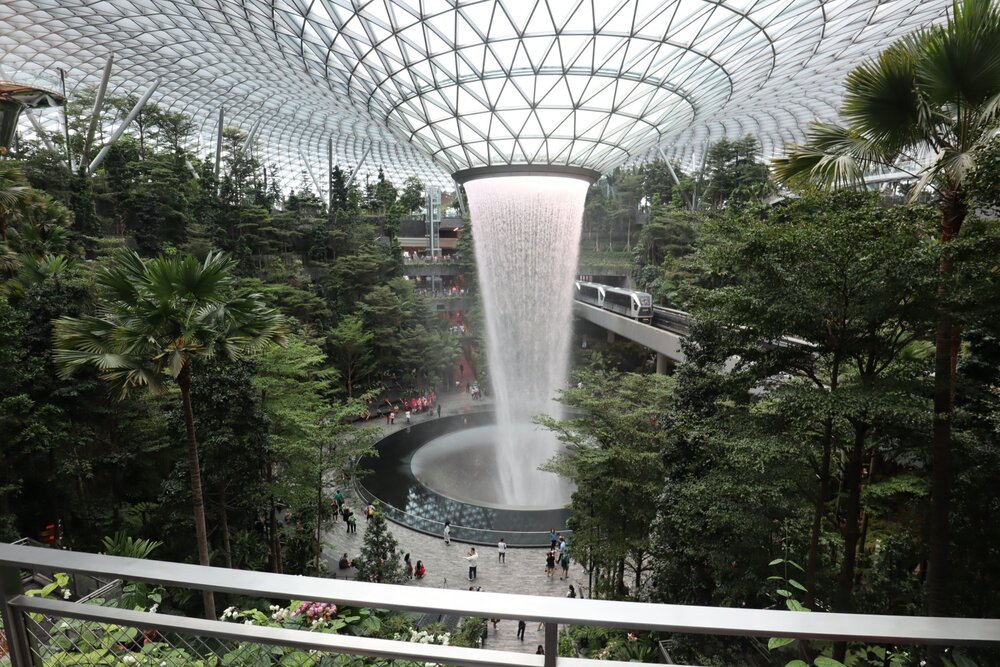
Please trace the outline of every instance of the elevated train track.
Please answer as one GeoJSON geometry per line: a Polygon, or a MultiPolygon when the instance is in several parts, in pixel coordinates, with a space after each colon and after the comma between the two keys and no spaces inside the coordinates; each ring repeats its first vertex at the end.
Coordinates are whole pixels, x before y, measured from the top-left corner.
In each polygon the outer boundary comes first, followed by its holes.
{"type": "MultiPolygon", "coordinates": [[[[600,326],[610,332],[645,346],[657,353],[657,372],[665,371],[667,358],[677,363],[685,359],[680,342],[690,333],[691,316],[684,311],[658,306],[651,306],[651,316],[646,309],[640,312],[640,305],[651,301],[651,297],[646,293],[590,283],[578,283],[574,311],[575,315],[600,326]],[[631,292],[635,297],[635,306],[629,314],[622,312],[618,304],[606,304],[594,298],[595,288],[603,288],[620,296],[631,292]],[[581,285],[589,287],[587,291],[581,290],[581,285]]],[[[775,345],[813,346],[807,341],[792,337],[785,337],[775,345]]]]}

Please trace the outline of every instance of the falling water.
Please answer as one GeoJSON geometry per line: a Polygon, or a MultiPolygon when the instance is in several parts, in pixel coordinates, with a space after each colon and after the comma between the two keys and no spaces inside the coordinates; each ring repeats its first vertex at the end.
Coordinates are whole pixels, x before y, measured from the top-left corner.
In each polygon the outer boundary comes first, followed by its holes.
{"type": "Polygon", "coordinates": [[[503,496],[514,505],[563,506],[570,495],[565,481],[554,474],[536,471],[561,447],[557,438],[550,432],[531,426],[532,417],[542,412],[559,418],[561,410],[554,398],[568,380],[574,282],[587,182],[565,177],[500,176],[466,183],[472,218],[479,276],[484,302],[487,333],[487,354],[496,408],[498,433],[497,454],[498,476],[503,496]]]}

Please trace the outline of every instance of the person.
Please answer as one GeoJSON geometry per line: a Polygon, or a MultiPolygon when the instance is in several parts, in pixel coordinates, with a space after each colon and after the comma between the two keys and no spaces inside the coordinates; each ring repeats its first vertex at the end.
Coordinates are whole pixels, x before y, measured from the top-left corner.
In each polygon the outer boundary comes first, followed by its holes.
{"type": "Polygon", "coordinates": [[[450,545],[450,536],[451,532],[450,521],[446,521],[444,527],[443,532],[443,536],[445,545],[450,545]]]}
{"type": "Polygon", "coordinates": [[[560,556],[565,552],[567,546],[567,542],[565,538],[560,535],[558,539],[558,543],[557,545],[560,556]]]}
{"type": "Polygon", "coordinates": [[[564,551],[559,558],[559,562],[561,566],[562,570],[561,580],[568,580],[569,576],[570,557],[568,553],[564,551]]]}
{"type": "Polygon", "coordinates": [[[477,573],[478,555],[474,547],[469,549],[468,555],[464,557],[467,560],[469,568],[469,573],[468,577],[470,581],[477,579],[477,573]]]}
{"type": "Polygon", "coordinates": [[[490,621],[491,622],[493,626],[494,632],[496,634],[498,630],[498,624],[501,620],[498,618],[491,618],[490,621]]]}
{"type": "Polygon", "coordinates": [[[543,645],[538,645],[536,651],[536,655],[543,655],[545,654],[544,650],[543,645]]]}
{"type": "Polygon", "coordinates": [[[440,418],[441,416],[441,405],[439,404],[437,404],[436,409],[437,417],[440,418]]]}
{"type": "Polygon", "coordinates": [[[410,554],[406,553],[404,557],[404,562],[406,571],[406,575],[408,579],[413,579],[414,575],[414,569],[410,559],[410,554]]]}
{"type": "Polygon", "coordinates": [[[505,554],[507,549],[507,545],[503,537],[501,537],[498,543],[498,563],[505,563],[505,554]]]}
{"type": "Polygon", "coordinates": [[[570,585],[569,586],[569,590],[566,596],[568,598],[576,598],[577,596],[575,588],[572,584],[570,585]]]}
{"type": "Polygon", "coordinates": [[[550,529],[549,535],[550,543],[550,548],[555,549],[557,545],[558,535],[554,529],[550,529]]]}
{"type": "Polygon", "coordinates": [[[408,408],[405,412],[405,420],[407,424],[411,424],[411,412],[408,408]]]}
{"type": "Polygon", "coordinates": [[[551,578],[554,574],[555,562],[555,552],[551,550],[547,553],[546,560],[546,564],[545,571],[547,576],[551,578]]]}
{"type": "Polygon", "coordinates": [[[415,567],[414,573],[415,579],[422,579],[426,573],[426,569],[422,561],[418,560],[415,567]]]}
{"type": "Polygon", "coordinates": [[[390,417],[389,421],[390,425],[394,425],[395,417],[396,413],[396,409],[395,408],[390,412],[389,417],[390,417]]]}
{"type": "Polygon", "coordinates": [[[342,492],[338,489],[335,494],[334,500],[338,507],[342,506],[344,503],[344,496],[342,492]]]}
{"type": "Polygon", "coordinates": [[[375,509],[373,505],[369,503],[364,510],[364,514],[366,518],[366,522],[370,521],[375,512],[375,509]]]}
{"type": "Polygon", "coordinates": [[[342,516],[345,523],[346,523],[351,512],[351,510],[347,507],[345,502],[345,504],[341,505],[340,510],[342,516]]]}
{"type": "Polygon", "coordinates": [[[517,627],[517,639],[523,641],[526,627],[526,622],[523,620],[519,620],[517,627]]]}
{"type": "Polygon", "coordinates": [[[356,534],[357,530],[356,529],[357,525],[356,518],[353,512],[349,512],[347,520],[347,532],[356,534]]]}
{"type": "Polygon", "coordinates": [[[339,561],[338,566],[340,570],[348,569],[353,567],[353,561],[348,558],[348,554],[345,552],[339,561]]]}

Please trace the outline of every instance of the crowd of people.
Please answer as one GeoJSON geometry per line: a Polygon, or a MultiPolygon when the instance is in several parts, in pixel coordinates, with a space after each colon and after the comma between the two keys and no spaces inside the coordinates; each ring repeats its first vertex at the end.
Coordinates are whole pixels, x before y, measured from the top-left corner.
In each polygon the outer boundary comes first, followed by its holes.
{"type": "Polygon", "coordinates": [[[376,418],[385,418],[387,425],[394,425],[397,418],[404,419],[407,424],[411,423],[414,415],[421,414],[427,414],[436,413],[437,417],[441,417],[441,409],[435,392],[432,388],[394,402],[385,397],[382,402],[376,409],[376,418]]]}
{"type": "MultiPolygon", "coordinates": [[[[345,524],[347,533],[356,533],[356,517],[353,510],[348,507],[342,491],[338,489],[333,497],[330,501],[331,510],[331,514],[334,521],[341,521],[345,524]]],[[[365,510],[367,516],[367,507],[365,510]]]]}

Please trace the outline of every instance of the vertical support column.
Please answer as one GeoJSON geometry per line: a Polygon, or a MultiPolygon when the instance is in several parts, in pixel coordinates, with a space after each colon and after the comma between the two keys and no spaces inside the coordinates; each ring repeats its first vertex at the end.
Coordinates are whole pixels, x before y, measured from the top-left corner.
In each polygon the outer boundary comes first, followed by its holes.
{"type": "Polygon", "coordinates": [[[108,56],[94,103],[82,156],[81,157],[81,164],[89,157],[96,131],[96,128],[103,110],[103,103],[107,88],[114,60],[114,54],[112,51],[108,56]]]}
{"type": "Polygon", "coordinates": [[[657,352],[656,355],[656,373],[662,375],[667,374],[668,362],[668,358],[664,354],[657,352]]]}
{"type": "Polygon", "coordinates": [[[62,108],[63,122],[63,131],[67,163],[71,172],[76,171],[70,144],[70,140],[68,122],[68,101],[66,93],[65,72],[62,68],[58,68],[61,85],[61,90],[64,101],[62,108]]]}
{"type": "Polygon", "coordinates": [[[21,577],[19,568],[13,567],[0,568],[0,617],[3,621],[12,667],[32,667],[32,658],[28,636],[24,623],[23,611],[12,607],[9,603],[12,598],[22,594],[21,577]]]}
{"type": "Polygon", "coordinates": [[[334,220],[335,213],[334,208],[334,191],[333,187],[334,171],[334,140],[332,136],[328,139],[328,177],[327,181],[328,201],[328,217],[331,222],[334,220]]]}
{"type": "Polygon", "coordinates": [[[616,342],[616,337],[615,332],[611,330],[607,330],[607,341],[610,345],[616,342]]]}
{"type": "Polygon", "coordinates": [[[93,175],[101,164],[114,144],[143,109],[157,88],[161,81],[158,77],[145,92],[135,105],[121,124],[113,133],[108,141],[90,164],[86,171],[87,175],[93,175]]]}
{"type": "Polygon", "coordinates": [[[217,181],[221,181],[221,177],[220,172],[223,140],[224,120],[224,108],[220,107],[219,112],[217,132],[217,139],[215,157],[215,176],[217,181]]]}
{"type": "Polygon", "coordinates": [[[545,652],[544,667],[555,667],[558,657],[558,624],[550,622],[545,624],[544,650],[545,652]]]}

